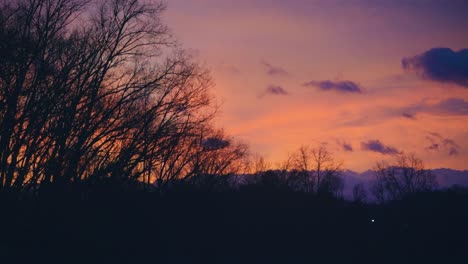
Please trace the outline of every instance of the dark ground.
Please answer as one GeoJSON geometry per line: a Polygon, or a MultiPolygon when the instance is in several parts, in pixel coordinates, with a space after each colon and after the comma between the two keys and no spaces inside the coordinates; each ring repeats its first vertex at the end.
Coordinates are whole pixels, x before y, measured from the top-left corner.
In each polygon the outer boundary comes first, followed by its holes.
{"type": "Polygon", "coordinates": [[[466,192],[449,191],[421,194],[384,205],[363,205],[332,198],[318,197],[308,194],[258,190],[230,192],[174,192],[162,196],[157,193],[100,191],[83,193],[71,191],[45,192],[36,197],[14,194],[2,194],[0,201],[1,210],[0,219],[0,263],[468,263],[468,196],[466,192]]]}

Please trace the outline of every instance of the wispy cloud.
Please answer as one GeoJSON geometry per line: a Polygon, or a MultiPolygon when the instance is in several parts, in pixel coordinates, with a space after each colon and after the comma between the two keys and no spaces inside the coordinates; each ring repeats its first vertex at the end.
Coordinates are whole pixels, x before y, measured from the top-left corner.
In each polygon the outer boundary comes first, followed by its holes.
{"type": "Polygon", "coordinates": [[[266,88],[259,96],[259,98],[261,98],[267,95],[281,96],[285,96],[289,95],[289,93],[286,89],[279,85],[270,85],[266,87],[266,88]]]}
{"type": "Polygon", "coordinates": [[[430,145],[426,147],[427,150],[434,151],[442,151],[446,152],[449,156],[455,156],[459,154],[459,151],[460,147],[454,140],[447,138],[443,137],[441,134],[434,132],[428,132],[425,138],[429,141],[430,145]]]}
{"type": "Polygon", "coordinates": [[[308,87],[316,87],[324,91],[334,91],[346,93],[362,93],[362,89],[359,85],[352,81],[335,81],[326,80],[322,81],[310,81],[303,84],[303,86],[308,87]]]}
{"type": "Polygon", "coordinates": [[[399,107],[394,107],[390,106],[371,109],[367,109],[360,114],[350,119],[343,121],[338,121],[339,126],[363,126],[380,123],[395,118],[404,118],[410,120],[417,120],[417,116],[420,114],[425,114],[437,116],[468,116],[468,102],[461,98],[447,98],[435,103],[424,100],[420,102],[410,105],[399,107]]]}
{"type": "Polygon", "coordinates": [[[439,103],[431,104],[423,101],[423,102],[410,106],[401,109],[402,113],[410,116],[414,116],[419,113],[424,113],[443,116],[460,115],[468,115],[468,102],[461,98],[448,98],[437,102],[439,103]]]}
{"type": "Polygon", "coordinates": [[[403,117],[409,119],[416,120],[416,116],[414,114],[406,112],[404,112],[400,115],[403,117]]]}
{"type": "Polygon", "coordinates": [[[273,65],[270,63],[263,60],[262,59],[261,63],[264,67],[266,74],[270,76],[284,76],[289,75],[289,72],[287,71],[282,67],[273,65]]]}
{"type": "Polygon", "coordinates": [[[345,142],[342,144],[342,146],[343,150],[347,152],[353,152],[353,148],[352,145],[345,142]]]}
{"type": "Polygon", "coordinates": [[[396,155],[401,153],[397,148],[385,145],[379,140],[369,140],[365,142],[361,142],[361,149],[366,151],[370,151],[380,153],[384,155],[396,155]]]}
{"type": "Polygon", "coordinates": [[[275,85],[269,85],[266,90],[267,93],[275,95],[288,95],[288,93],[283,87],[275,85]]]}
{"type": "Polygon", "coordinates": [[[349,143],[344,140],[338,139],[336,139],[336,142],[340,149],[345,152],[353,152],[354,150],[353,145],[349,143]]]}

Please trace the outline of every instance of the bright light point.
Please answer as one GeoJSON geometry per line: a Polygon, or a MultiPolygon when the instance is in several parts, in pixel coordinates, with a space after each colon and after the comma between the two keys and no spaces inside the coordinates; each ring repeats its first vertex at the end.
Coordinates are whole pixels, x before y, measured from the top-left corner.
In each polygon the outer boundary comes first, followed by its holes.
{"type": "Polygon", "coordinates": [[[374,223],[376,221],[373,219],[371,219],[371,222],[374,223]]]}

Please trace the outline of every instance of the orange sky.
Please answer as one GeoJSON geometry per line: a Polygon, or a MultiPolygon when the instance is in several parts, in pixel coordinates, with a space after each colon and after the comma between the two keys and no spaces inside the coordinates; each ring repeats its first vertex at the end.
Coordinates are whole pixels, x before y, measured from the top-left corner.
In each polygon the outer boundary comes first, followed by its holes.
{"type": "Polygon", "coordinates": [[[211,70],[216,86],[213,91],[222,104],[217,123],[229,133],[250,145],[252,151],[261,154],[274,163],[282,160],[302,144],[316,145],[325,141],[338,159],[344,161],[345,168],[360,171],[369,170],[378,160],[391,159],[393,155],[367,149],[362,144],[376,139],[384,146],[406,152],[414,152],[431,168],[448,167],[456,169],[468,169],[468,88],[453,82],[443,82],[423,77],[402,68],[402,58],[415,56],[437,47],[447,47],[455,51],[468,47],[468,5],[462,1],[410,1],[404,4],[393,4],[388,1],[317,1],[295,0],[288,1],[244,0],[235,1],[221,0],[169,0],[165,20],[184,47],[194,53],[199,61],[211,70]],[[308,82],[318,83],[326,80],[336,83],[349,80],[362,89],[360,93],[320,89],[314,85],[304,86],[308,82]],[[268,87],[280,87],[283,92],[268,92],[268,87]],[[343,144],[351,146],[353,151],[345,151],[343,144]],[[402,116],[409,111],[411,116],[402,116]]]}

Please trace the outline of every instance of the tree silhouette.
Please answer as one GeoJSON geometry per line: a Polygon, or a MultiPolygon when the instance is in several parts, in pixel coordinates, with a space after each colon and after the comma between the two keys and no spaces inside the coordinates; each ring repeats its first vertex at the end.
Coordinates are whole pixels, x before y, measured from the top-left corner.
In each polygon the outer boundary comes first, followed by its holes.
{"type": "Polygon", "coordinates": [[[413,154],[400,154],[394,163],[378,162],[374,170],[375,180],[371,190],[378,201],[383,202],[390,200],[401,199],[411,194],[422,192],[431,191],[436,188],[437,184],[435,176],[429,171],[425,169],[422,160],[418,158],[413,154]]]}
{"type": "Polygon", "coordinates": [[[310,146],[301,146],[291,157],[293,170],[291,176],[291,181],[294,186],[303,185],[303,189],[309,192],[322,193],[328,193],[339,194],[343,188],[343,181],[340,176],[341,168],[341,163],[336,162],[333,157],[331,151],[330,153],[323,144],[315,148],[311,148],[310,146]]]}
{"type": "Polygon", "coordinates": [[[11,3],[2,2],[0,16],[0,54],[2,63],[0,69],[0,187],[5,190],[37,187],[51,183],[77,183],[81,181],[95,182],[105,178],[124,184],[136,181],[149,184],[158,179],[163,181],[196,176],[195,170],[208,174],[223,174],[234,160],[243,158],[245,146],[231,143],[208,152],[206,146],[214,130],[210,122],[216,111],[209,92],[211,81],[208,72],[192,61],[189,55],[178,48],[161,19],[165,6],[160,2],[149,3],[136,0],[99,1],[95,9],[89,8],[92,2],[81,0],[22,0],[11,3]]]}

